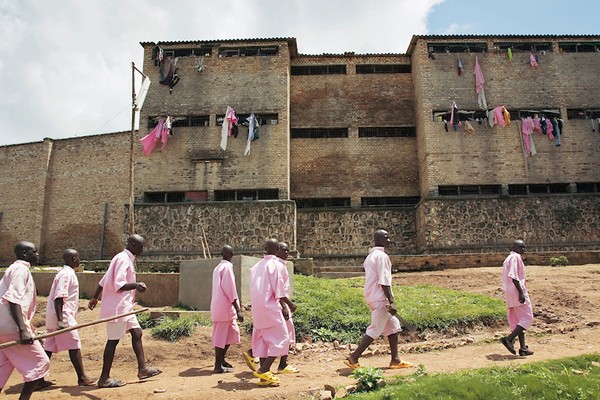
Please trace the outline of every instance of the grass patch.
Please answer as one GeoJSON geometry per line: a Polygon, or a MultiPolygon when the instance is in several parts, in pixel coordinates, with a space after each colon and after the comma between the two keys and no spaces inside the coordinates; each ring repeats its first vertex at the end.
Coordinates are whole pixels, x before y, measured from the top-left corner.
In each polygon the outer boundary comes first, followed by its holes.
{"type": "MultiPolygon", "coordinates": [[[[152,337],[160,339],[167,340],[172,342],[177,341],[180,337],[191,336],[197,326],[209,326],[213,324],[208,318],[202,315],[195,316],[188,316],[180,318],[176,318],[164,317],[156,320],[155,324],[150,331],[152,337]]],[[[140,320],[140,326],[142,323],[140,320]]]]}
{"type": "MultiPolygon", "coordinates": [[[[294,300],[299,306],[293,317],[298,340],[308,337],[318,340],[331,341],[336,339],[342,342],[356,342],[360,340],[370,322],[370,313],[363,297],[364,278],[351,278],[331,280],[308,276],[294,275],[295,289],[294,300]]],[[[505,304],[500,300],[486,296],[426,285],[416,286],[397,286],[393,288],[399,314],[406,322],[412,325],[418,330],[447,328],[458,324],[479,322],[487,323],[506,317],[505,304]]]]}
{"type": "Polygon", "coordinates": [[[400,377],[383,389],[368,393],[352,395],[348,398],[365,400],[388,399],[489,399],[502,400],[527,399],[574,399],[585,400],[598,399],[600,395],[600,368],[598,364],[600,355],[595,354],[505,368],[497,367],[466,371],[458,373],[429,375],[425,374],[416,374],[400,377]]]}

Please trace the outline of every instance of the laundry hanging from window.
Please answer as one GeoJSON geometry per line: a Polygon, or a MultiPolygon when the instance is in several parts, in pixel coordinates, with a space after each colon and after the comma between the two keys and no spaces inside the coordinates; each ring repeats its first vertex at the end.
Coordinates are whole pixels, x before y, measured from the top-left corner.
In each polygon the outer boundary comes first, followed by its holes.
{"type": "Polygon", "coordinates": [[[179,76],[177,72],[178,71],[177,67],[178,58],[166,58],[162,64],[160,68],[160,72],[159,83],[165,85],[169,86],[171,92],[172,90],[179,81],[179,76]]]}
{"type": "Polygon", "coordinates": [[[172,117],[168,116],[167,115],[166,119],[160,118],[156,127],[147,135],[140,139],[142,150],[144,155],[149,156],[158,144],[159,142],[162,143],[161,149],[164,148],[167,142],[170,135],[172,135],[172,117]]]}
{"type": "Polygon", "coordinates": [[[259,123],[253,112],[246,120],[248,123],[248,136],[244,153],[244,155],[250,154],[251,142],[259,138],[259,131],[258,129],[259,123]]]}
{"type": "Polygon", "coordinates": [[[237,125],[238,119],[235,113],[235,110],[229,106],[227,106],[226,112],[223,120],[221,134],[221,138],[220,147],[224,150],[226,150],[228,137],[232,135],[232,128],[234,124],[237,125]]]}

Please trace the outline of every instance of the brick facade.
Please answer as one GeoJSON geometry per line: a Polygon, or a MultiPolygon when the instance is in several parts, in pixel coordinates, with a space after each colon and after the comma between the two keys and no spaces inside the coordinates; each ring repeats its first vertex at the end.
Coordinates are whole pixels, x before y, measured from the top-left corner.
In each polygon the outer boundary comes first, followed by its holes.
{"type": "MultiPolygon", "coordinates": [[[[396,237],[395,254],[488,252],[501,250],[514,237],[525,237],[530,248],[546,251],[598,250],[597,214],[600,189],[600,126],[592,133],[591,119],[569,118],[575,109],[600,118],[598,51],[572,51],[576,43],[598,43],[599,36],[458,36],[414,36],[406,54],[298,54],[295,38],[210,41],[158,42],[168,56],[178,56],[177,71],[180,80],[174,88],[159,84],[160,70],[151,56],[156,43],[142,43],[144,54],[143,72],[152,80],[134,140],[136,230],[148,236],[148,252],[152,257],[178,259],[194,257],[201,253],[198,224],[205,224],[212,254],[226,241],[245,254],[261,253],[261,240],[272,235],[291,242],[292,249],[335,266],[358,261],[371,244],[371,230],[386,226],[396,237]],[[504,105],[513,112],[513,122],[505,128],[471,120],[476,133],[448,130],[433,113],[447,111],[454,100],[461,111],[478,111],[473,70],[476,56],[486,78],[485,90],[489,108],[504,105]],[[564,130],[560,147],[541,134],[533,134],[537,155],[524,157],[517,120],[519,111],[559,111],[564,130]],[[243,155],[248,129],[240,126],[238,138],[230,137],[225,152],[219,147],[222,116],[229,105],[240,115],[253,113],[270,117],[247,156],[243,155]],[[148,122],[167,115],[180,119],[205,118],[206,123],[177,126],[164,149],[159,147],[149,156],[142,155],[138,140],[153,129],[148,122]],[[291,201],[346,199],[343,209],[298,208],[291,201]],[[224,193],[245,198],[250,191],[276,193],[265,202],[221,202],[224,193]],[[409,207],[366,208],[365,200],[408,199],[409,207]],[[178,203],[143,204],[169,194],[177,194],[178,203]],[[493,185],[495,193],[463,195],[474,188],[493,185]],[[529,63],[531,47],[539,57],[539,68],[533,69],[529,63]],[[441,188],[464,187],[466,191],[448,196],[441,188]],[[325,130],[342,129],[342,136],[327,137],[325,130]],[[507,59],[506,44],[514,46],[512,63],[507,59]],[[560,194],[552,194],[551,184],[561,186],[560,194]],[[538,185],[535,197],[525,185],[538,185]],[[461,76],[457,74],[458,59],[465,68],[461,76]],[[308,130],[317,137],[295,135],[308,130]],[[547,184],[548,195],[538,193],[547,184]],[[373,135],[364,134],[369,130],[382,130],[373,135]]],[[[0,181],[0,263],[12,261],[12,244],[23,238],[39,244],[43,260],[57,261],[65,247],[75,246],[88,259],[99,257],[105,202],[108,206],[104,258],[119,252],[127,230],[127,205],[129,198],[129,133],[116,133],[0,147],[0,167],[5,171],[0,181]]]]}

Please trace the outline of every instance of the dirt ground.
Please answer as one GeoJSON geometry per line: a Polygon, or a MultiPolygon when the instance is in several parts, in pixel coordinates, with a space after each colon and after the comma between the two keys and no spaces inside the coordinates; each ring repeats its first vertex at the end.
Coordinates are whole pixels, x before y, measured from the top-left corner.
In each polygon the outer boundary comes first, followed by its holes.
{"type": "MultiPolygon", "coordinates": [[[[281,376],[282,386],[265,388],[256,386],[255,379],[242,361],[241,351],[249,347],[250,337],[243,336],[241,345],[230,348],[228,360],[235,366],[235,372],[227,374],[212,374],[213,350],[210,344],[211,327],[197,328],[193,336],[173,343],[152,339],[148,333],[144,338],[145,352],[149,365],[159,367],[164,371],[161,375],[143,382],[137,382],[135,358],[128,339],[119,345],[111,376],[128,381],[126,386],[114,389],[81,388],[76,385],[76,377],[66,352],[53,356],[49,379],[55,383],[54,388],[34,393],[31,399],[61,399],[71,396],[95,400],[106,399],[234,399],[287,399],[308,398],[323,389],[324,385],[345,386],[355,382],[342,362],[349,348],[328,343],[302,343],[297,354],[290,355],[289,362],[301,370],[300,374],[281,376]]],[[[496,339],[506,334],[508,328],[504,323],[494,327],[470,326],[448,332],[427,332],[419,335],[409,332],[401,336],[402,357],[416,365],[422,364],[429,373],[494,366],[507,366],[530,362],[600,352],[600,321],[600,265],[562,267],[528,266],[528,287],[533,304],[536,319],[528,334],[528,345],[536,354],[525,359],[509,354],[496,339]]],[[[502,297],[500,268],[476,268],[414,273],[401,273],[394,276],[394,285],[431,284],[499,297],[502,297]]],[[[98,376],[102,366],[102,353],[105,341],[104,325],[81,329],[82,349],[86,371],[92,376],[98,376]]],[[[360,361],[363,366],[384,367],[389,363],[386,341],[378,340],[360,361]]],[[[22,386],[20,374],[14,372],[5,388],[4,399],[17,399],[22,386]]],[[[98,309],[91,311],[82,308],[79,315],[79,323],[91,321],[98,318],[98,309]]],[[[404,370],[385,370],[384,377],[412,373],[415,368],[404,370]]],[[[81,300],[81,306],[87,305],[87,301],[81,300]]]]}

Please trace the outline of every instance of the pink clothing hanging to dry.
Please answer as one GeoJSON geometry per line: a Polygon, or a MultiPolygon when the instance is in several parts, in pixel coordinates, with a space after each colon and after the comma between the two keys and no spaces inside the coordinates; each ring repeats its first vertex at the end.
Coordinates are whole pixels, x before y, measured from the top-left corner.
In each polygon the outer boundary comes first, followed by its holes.
{"type": "Polygon", "coordinates": [[[143,137],[140,141],[142,146],[143,154],[147,156],[150,155],[156,146],[161,140],[164,122],[164,119],[160,118],[158,123],[156,127],[147,135],[143,137]]]}
{"type": "Polygon", "coordinates": [[[494,107],[493,111],[495,122],[501,126],[501,127],[505,127],[507,125],[504,117],[504,113],[503,112],[504,108],[503,106],[499,106],[495,108],[494,107]]]}
{"type": "Polygon", "coordinates": [[[538,63],[533,53],[530,52],[530,63],[533,69],[538,67],[538,63]]]}
{"type": "Polygon", "coordinates": [[[475,75],[476,86],[476,90],[478,97],[478,104],[480,109],[487,110],[487,103],[485,95],[484,88],[485,80],[480,65],[478,61],[478,57],[476,56],[474,73],[475,75]]]}

